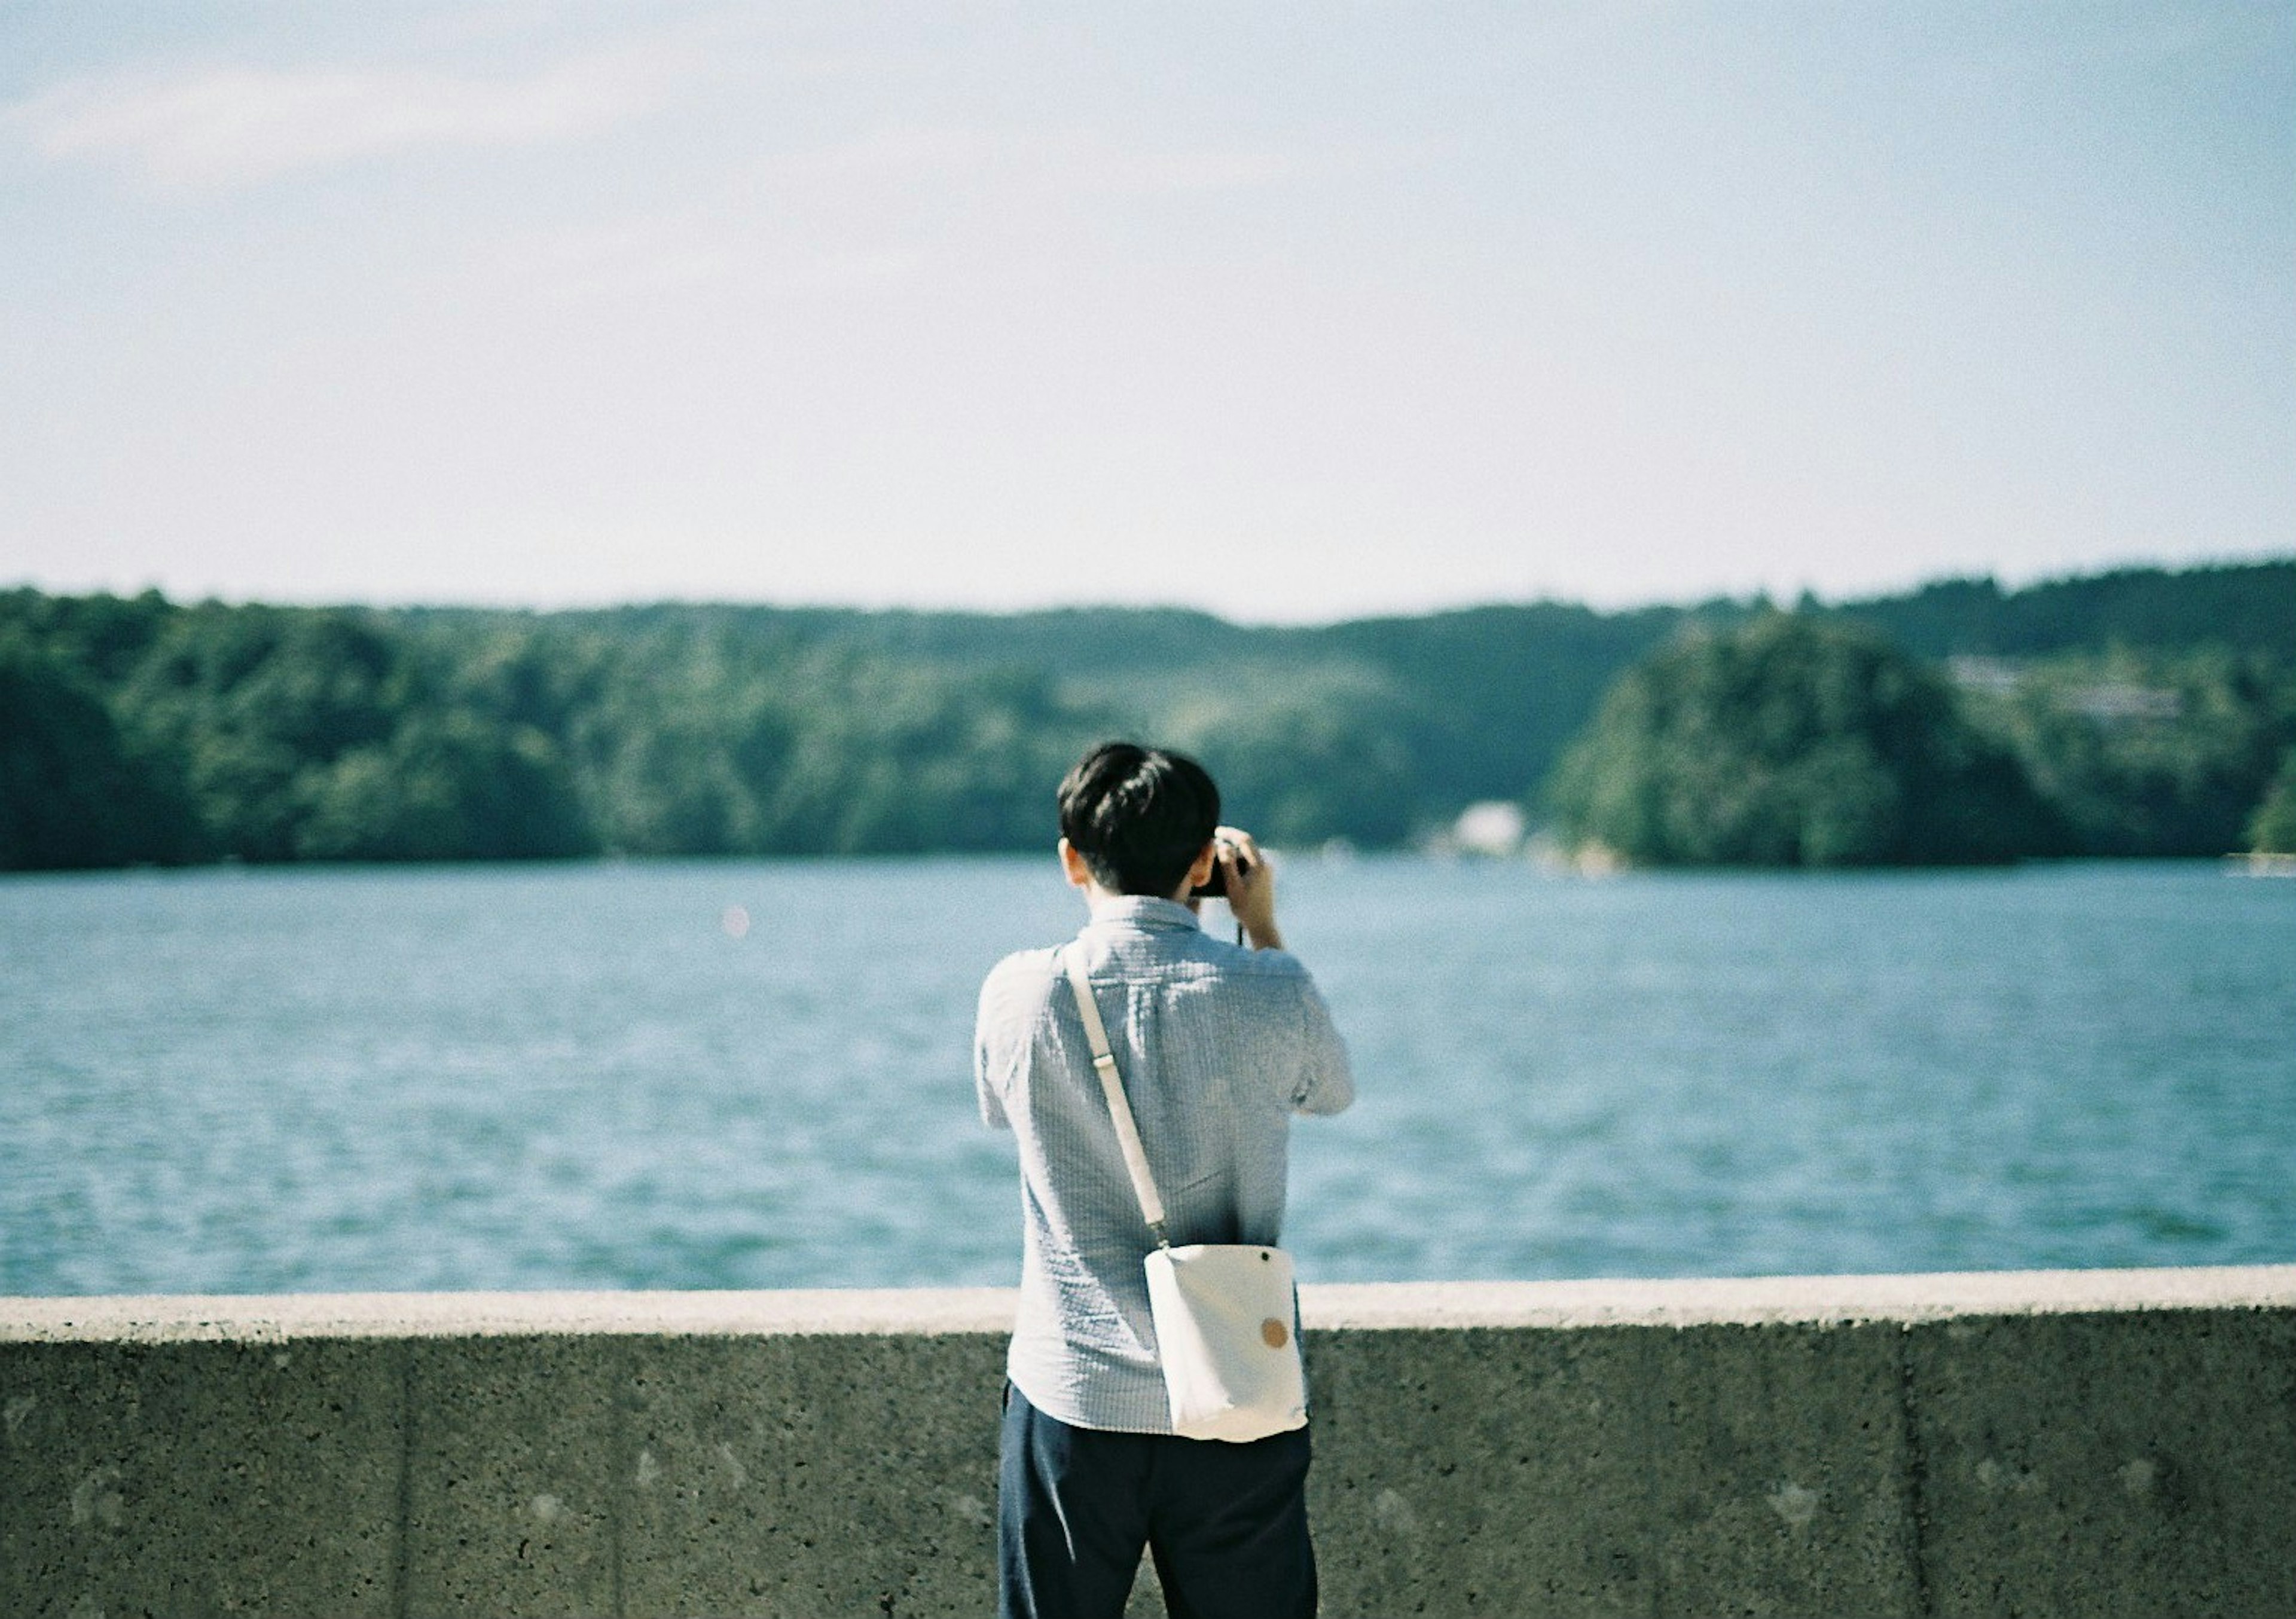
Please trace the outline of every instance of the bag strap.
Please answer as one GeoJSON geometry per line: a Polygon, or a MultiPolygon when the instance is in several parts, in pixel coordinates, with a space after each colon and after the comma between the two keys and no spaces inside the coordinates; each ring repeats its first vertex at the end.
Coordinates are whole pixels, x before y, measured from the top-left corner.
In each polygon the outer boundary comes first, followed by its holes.
{"type": "Polygon", "coordinates": [[[1093,1065],[1098,1075],[1133,1187],[1144,1217],[1160,1248],[1169,1248],[1164,1211],[1123,1086],[1118,1067],[1079,952],[1065,949],[1060,953],[1093,1054],[1093,1065]]]}

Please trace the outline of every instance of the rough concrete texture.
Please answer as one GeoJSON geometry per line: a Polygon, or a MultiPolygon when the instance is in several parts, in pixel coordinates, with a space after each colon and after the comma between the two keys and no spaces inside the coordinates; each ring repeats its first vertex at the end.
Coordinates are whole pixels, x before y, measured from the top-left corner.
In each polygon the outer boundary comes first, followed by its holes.
{"type": "MultiPolygon", "coordinates": [[[[1308,1288],[1303,1299],[1316,1416],[1312,1495],[1329,1615],[2296,1615],[2296,1267],[2237,1270],[1732,1281],[1308,1288]]],[[[997,1397],[1009,1292],[371,1296],[353,1298],[0,1300],[0,1614],[82,1619],[127,1615],[980,1615],[990,1607],[997,1397]]],[[[1130,1613],[1161,1611],[1145,1577],[1130,1613]]]]}
{"type": "Polygon", "coordinates": [[[1375,1555],[1327,1558],[1328,1608],[1338,1614],[1911,1614],[1894,1330],[1706,1327],[1688,1329],[1350,1331],[1317,1345],[1319,1529],[1328,1544],[1363,1547],[1375,1555]]]}

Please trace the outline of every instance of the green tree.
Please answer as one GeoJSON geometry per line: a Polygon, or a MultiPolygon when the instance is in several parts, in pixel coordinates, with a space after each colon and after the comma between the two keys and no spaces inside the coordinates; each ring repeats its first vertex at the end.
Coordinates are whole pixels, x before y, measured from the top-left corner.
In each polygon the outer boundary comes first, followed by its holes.
{"type": "Polygon", "coordinates": [[[1623,675],[1559,768],[1549,802],[1568,841],[1604,846],[1636,863],[1820,866],[1991,863],[2051,849],[2056,838],[2050,818],[2006,749],[1969,725],[1943,677],[1869,630],[1803,615],[1771,612],[1734,629],[1691,634],[1623,675]]]}
{"type": "Polygon", "coordinates": [[[292,609],[208,603],[176,613],[163,624],[119,691],[124,725],[144,748],[177,758],[202,822],[203,842],[215,852],[252,861],[285,861],[299,856],[299,828],[312,777],[346,752],[387,740],[400,713],[420,703],[400,638],[374,616],[340,609],[292,609]]]}
{"type": "Polygon", "coordinates": [[[2280,768],[2251,820],[2248,830],[2251,848],[2259,853],[2296,854],[2296,748],[2292,748],[2284,755],[2280,768]]]}
{"type": "Polygon", "coordinates": [[[197,831],[182,783],[166,760],[141,754],[121,732],[101,697],[73,672],[11,633],[0,634],[0,870],[100,867],[139,863],[174,863],[192,857],[197,850],[197,831]]]}
{"type": "Polygon", "coordinates": [[[413,715],[388,741],[356,747],[308,773],[299,784],[295,850],[299,858],[326,860],[425,861],[559,857],[591,852],[592,845],[556,743],[534,727],[496,724],[463,712],[413,715]]]}
{"type": "Polygon", "coordinates": [[[1328,665],[1300,675],[1235,680],[1174,710],[1155,734],[1200,756],[1221,785],[1226,814],[1273,844],[1312,846],[1338,838],[1375,847],[1400,844],[1416,829],[1423,781],[1414,743],[1430,732],[1424,714],[1376,672],[1328,665]]]}

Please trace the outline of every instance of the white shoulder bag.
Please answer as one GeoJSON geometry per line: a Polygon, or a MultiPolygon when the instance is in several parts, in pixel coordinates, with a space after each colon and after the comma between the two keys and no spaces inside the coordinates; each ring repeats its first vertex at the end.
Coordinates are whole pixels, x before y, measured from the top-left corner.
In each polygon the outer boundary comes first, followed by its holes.
{"type": "Polygon", "coordinates": [[[1245,1443],[1306,1426],[1307,1411],[1303,1367],[1297,1341],[1294,1266],[1282,1249],[1251,1245],[1169,1245],[1163,1210],[1079,952],[1062,950],[1062,954],[1136,1195],[1158,1247],[1144,1260],[1153,1324],[1175,1432],[1184,1437],[1245,1443]]]}

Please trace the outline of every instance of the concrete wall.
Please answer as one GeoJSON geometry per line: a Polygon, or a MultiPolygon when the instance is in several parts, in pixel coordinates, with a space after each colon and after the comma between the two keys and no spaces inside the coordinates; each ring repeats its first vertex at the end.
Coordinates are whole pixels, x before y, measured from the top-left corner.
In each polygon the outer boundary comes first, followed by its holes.
{"type": "MultiPolygon", "coordinates": [[[[2263,1269],[1649,1283],[1320,1288],[1305,1293],[1318,1456],[1311,1488],[1331,1615],[2296,1615],[2296,1266],[2263,1269]]],[[[80,1619],[140,1614],[979,1615],[990,1610],[995,1434],[1007,1292],[0,1300],[0,1614],[80,1619]]]]}

